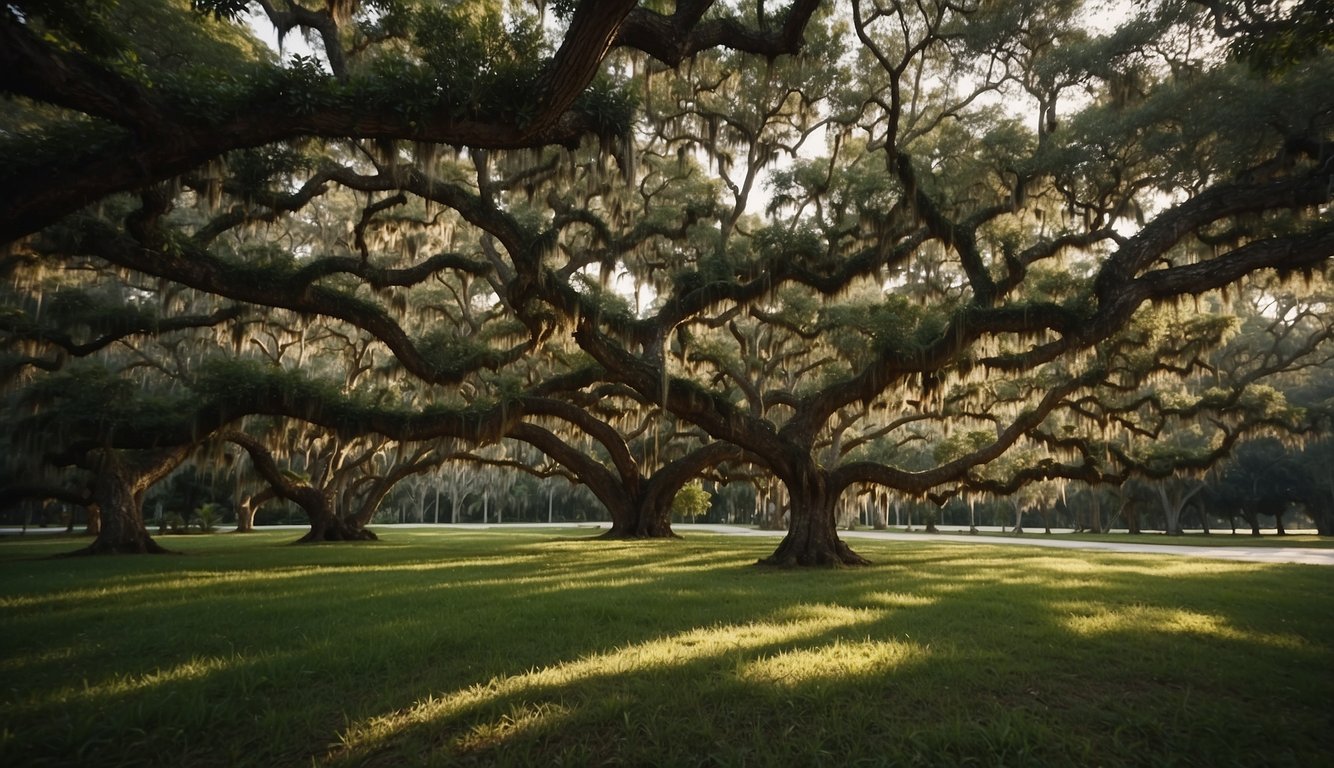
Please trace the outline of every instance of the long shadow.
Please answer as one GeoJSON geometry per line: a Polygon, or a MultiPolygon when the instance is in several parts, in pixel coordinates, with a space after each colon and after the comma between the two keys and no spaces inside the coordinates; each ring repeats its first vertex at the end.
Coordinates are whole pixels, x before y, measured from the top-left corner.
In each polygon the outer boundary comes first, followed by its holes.
{"type": "MultiPolygon", "coordinates": [[[[927,580],[968,585],[961,591],[928,586],[916,592],[940,592],[939,599],[900,600],[900,610],[868,611],[867,618],[829,631],[719,649],[686,659],[627,667],[608,661],[606,672],[588,673],[582,656],[535,672],[493,679],[484,686],[437,692],[435,698],[354,725],[348,745],[325,756],[331,765],[420,763],[472,759],[498,764],[529,764],[546,760],[662,764],[673,761],[736,764],[768,755],[774,763],[970,764],[1140,765],[1160,760],[1165,764],[1307,764],[1324,753],[1318,736],[1291,737],[1293,721],[1318,727],[1330,685],[1313,685],[1275,712],[1257,713],[1260,702],[1282,693],[1295,677],[1328,667],[1328,619],[1300,632],[1250,626],[1230,619],[1228,599],[1174,597],[1226,591],[1241,573],[1147,574],[1112,557],[1084,574],[1105,572],[1105,580],[1071,578],[1063,559],[1042,553],[1017,560],[1008,552],[976,567],[1009,570],[988,581],[955,566],[927,580]],[[1099,611],[1116,616],[1112,621],[1079,620],[1099,611]],[[886,661],[876,655],[887,646],[903,650],[886,661]],[[680,743],[694,738],[698,747],[682,752],[680,743]],[[690,694],[663,697],[662,687],[690,694]],[[774,751],[775,738],[783,743],[781,760],[774,751]]],[[[832,604],[859,611],[876,604],[873,573],[853,576],[831,590],[832,604]]],[[[1286,598],[1277,614],[1294,619],[1302,614],[1302,599],[1286,598]]],[[[777,579],[756,573],[753,590],[777,579]]],[[[717,628],[723,634],[746,628],[735,623],[717,628]]],[[[644,646],[672,640],[659,635],[644,646]]]]}
{"type": "Polygon", "coordinates": [[[1246,578],[1273,568],[1218,563],[1195,570],[1164,566],[1161,558],[863,543],[884,565],[853,571],[785,572],[750,567],[771,542],[692,540],[680,546],[541,538],[479,550],[476,540],[337,551],[267,553],[261,559],[198,558],[177,582],[154,590],[155,573],[124,582],[136,602],[99,601],[95,589],[67,599],[29,591],[32,602],[3,612],[19,631],[4,641],[7,679],[24,694],[2,700],[18,735],[0,744],[2,764],[284,765],[289,764],[594,764],[1063,764],[1144,765],[1153,754],[1181,764],[1315,764],[1319,727],[1327,727],[1331,684],[1310,671],[1331,668],[1334,629],[1328,589],[1310,569],[1288,567],[1284,591],[1247,587],[1246,578]],[[210,700],[249,714],[246,723],[209,723],[210,700]],[[117,635],[115,626],[146,627],[163,645],[143,648],[143,633],[117,635]],[[101,637],[66,636],[93,626],[101,637]]]}

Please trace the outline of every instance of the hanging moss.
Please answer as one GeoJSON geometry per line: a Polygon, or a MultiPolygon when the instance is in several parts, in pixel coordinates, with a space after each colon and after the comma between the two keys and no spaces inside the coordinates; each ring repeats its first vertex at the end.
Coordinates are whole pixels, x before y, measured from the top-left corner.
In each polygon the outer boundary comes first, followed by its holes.
{"type": "Polygon", "coordinates": [[[589,117],[593,123],[598,134],[604,137],[621,137],[630,135],[639,107],[639,95],[629,83],[617,81],[604,74],[595,79],[575,101],[573,108],[589,117]]]}

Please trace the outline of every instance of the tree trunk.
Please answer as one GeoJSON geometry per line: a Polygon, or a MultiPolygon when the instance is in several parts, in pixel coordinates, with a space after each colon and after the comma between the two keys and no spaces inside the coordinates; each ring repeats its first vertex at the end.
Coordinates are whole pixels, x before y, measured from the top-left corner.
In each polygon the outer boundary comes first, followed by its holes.
{"type": "Polygon", "coordinates": [[[1165,533],[1169,535],[1182,535],[1181,519],[1183,509],[1190,499],[1204,487],[1202,483],[1193,488],[1187,489],[1179,482],[1169,487],[1169,480],[1165,479],[1156,483],[1156,488],[1164,514],[1165,524],[1165,533]]]}
{"type": "Polygon", "coordinates": [[[1124,508],[1124,514],[1127,524],[1128,533],[1133,534],[1141,534],[1140,512],[1137,506],[1133,502],[1125,504],[1124,508]]]}
{"type": "Polygon", "coordinates": [[[353,516],[342,516],[335,511],[333,500],[336,495],[332,492],[322,492],[313,488],[301,488],[290,496],[307,514],[310,520],[311,527],[309,531],[294,543],[306,543],[377,540],[377,536],[353,516]]]}
{"type": "Polygon", "coordinates": [[[764,489],[760,492],[757,507],[757,518],[756,522],[759,527],[766,530],[775,530],[783,528],[784,508],[784,500],[781,493],[782,485],[770,477],[766,480],[764,489]]]}
{"type": "Polygon", "coordinates": [[[237,515],[237,526],[234,532],[239,533],[249,533],[254,531],[254,522],[257,511],[259,505],[255,501],[255,497],[251,496],[247,496],[241,502],[238,508],[237,515]]]}
{"type": "Polygon", "coordinates": [[[375,533],[359,525],[354,518],[340,516],[331,510],[317,514],[311,514],[311,529],[294,543],[342,542],[353,541],[370,541],[379,539],[375,533]]]}
{"type": "Polygon", "coordinates": [[[836,513],[837,494],[829,489],[827,474],[809,462],[783,480],[787,486],[790,505],[788,532],[773,554],[760,560],[758,564],[784,567],[807,566],[841,566],[868,565],[869,561],[857,554],[837,536],[836,513]]]}
{"type": "Polygon", "coordinates": [[[1258,513],[1253,511],[1248,511],[1244,509],[1241,512],[1242,517],[1251,526],[1251,535],[1256,536],[1260,536],[1261,532],[1258,513]]]}
{"type": "MultiPolygon", "coordinates": [[[[70,554],[77,555],[114,554],[160,554],[169,552],[153,539],[145,527],[141,511],[142,494],[156,479],[165,474],[158,462],[151,462],[149,466],[136,471],[126,466],[126,459],[113,449],[106,449],[100,452],[93,491],[95,503],[98,513],[95,517],[99,522],[95,539],[89,546],[70,554]]],[[[90,508],[90,523],[94,518],[90,508]]]]}
{"type": "Polygon", "coordinates": [[[660,498],[642,498],[630,499],[626,504],[607,505],[612,517],[612,527],[599,538],[613,539],[681,538],[672,530],[670,500],[663,504],[660,498]]]}
{"type": "Polygon", "coordinates": [[[1334,536],[1334,508],[1327,504],[1321,498],[1311,498],[1306,501],[1306,507],[1315,524],[1318,536],[1334,536]]]}
{"type": "Polygon", "coordinates": [[[659,475],[645,482],[637,478],[632,478],[631,488],[620,484],[613,493],[597,493],[612,517],[612,526],[601,538],[614,539],[680,538],[671,528],[671,503],[682,485],[662,477],[661,470],[659,475]]]}
{"type": "Polygon", "coordinates": [[[245,499],[238,508],[237,513],[237,525],[234,533],[246,533],[253,532],[254,526],[255,509],[252,507],[249,499],[245,499]]]}
{"type": "MultiPolygon", "coordinates": [[[[637,468],[632,475],[626,467],[621,469],[614,484],[597,484],[610,490],[601,492],[594,485],[590,485],[612,514],[613,526],[602,538],[680,538],[671,528],[671,508],[676,496],[686,484],[706,468],[739,456],[738,449],[726,443],[716,442],[700,448],[663,466],[646,479],[639,476],[637,468]]],[[[611,472],[599,473],[611,477],[611,472]]]]}
{"type": "Polygon", "coordinates": [[[1324,537],[1334,536],[1334,512],[1324,508],[1321,508],[1313,512],[1312,516],[1316,523],[1318,535],[1324,537]]]}
{"type": "Polygon", "coordinates": [[[1090,509],[1090,521],[1089,531],[1095,534],[1099,534],[1103,533],[1101,514],[1101,506],[1099,496],[1095,490],[1090,493],[1091,500],[1090,509]]]}

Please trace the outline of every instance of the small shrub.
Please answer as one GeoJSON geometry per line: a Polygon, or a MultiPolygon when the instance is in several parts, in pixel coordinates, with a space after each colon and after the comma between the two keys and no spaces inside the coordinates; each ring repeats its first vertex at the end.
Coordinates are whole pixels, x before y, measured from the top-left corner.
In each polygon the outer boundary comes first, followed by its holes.
{"type": "Polygon", "coordinates": [[[187,525],[183,517],[178,512],[171,512],[159,518],[159,532],[162,533],[180,534],[186,531],[187,525]]]}
{"type": "Polygon", "coordinates": [[[707,514],[711,505],[711,494],[704,490],[698,482],[693,482],[682,487],[673,500],[671,508],[674,515],[683,522],[694,522],[701,517],[707,514]]]}
{"type": "Polygon", "coordinates": [[[221,516],[221,507],[217,504],[212,502],[208,502],[197,508],[194,513],[194,521],[202,533],[208,533],[214,530],[221,516]]]}

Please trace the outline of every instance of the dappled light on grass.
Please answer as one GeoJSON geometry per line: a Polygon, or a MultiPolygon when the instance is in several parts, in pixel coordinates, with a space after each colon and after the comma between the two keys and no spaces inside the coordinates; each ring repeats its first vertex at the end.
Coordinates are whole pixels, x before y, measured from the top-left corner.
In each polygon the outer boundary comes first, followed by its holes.
{"type": "Polygon", "coordinates": [[[1062,622],[1070,631],[1082,637],[1121,633],[1142,637],[1154,634],[1174,634],[1293,649],[1301,648],[1308,645],[1300,636],[1242,629],[1235,626],[1225,617],[1178,608],[1137,605],[1111,607],[1090,605],[1086,603],[1056,604],[1055,609],[1072,613],[1062,622]]]}
{"type": "Polygon", "coordinates": [[[934,604],[938,598],[923,595],[897,592],[872,592],[865,596],[866,602],[872,605],[888,607],[908,608],[913,607],[922,607],[934,604]]]}
{"type": "Polygon", "coordinates": [[[991,557],[981,554],[998,552],[995,548],[982,549],[975,545],[950,545],[971,547],[971,551],[949,560],[923,577],[929,580],[931,594],[944,595],[964,592],[985,586],[1006,585],[1066,591],[1075,591],[1100,588],[1111,579],[1143,577],[1157,579],[1212,577],[1243,578],[1248,573],[1257,573],[1270,566],[1255,563],[1148,555],[1078,551],[1053,555],[1046,551],[1003,551],[991,557]]]}
{"type": "Polygon", "coordinates": [[[248,664],[247,660],[236,657],[194,657],[182,663],[166,667],[160,667],[144,674],[118,676],[95,685],[85,683],[81,688],[52,692],[49,703],[57,704],[80,698],[92,700],[107,699],[119,696],[149,691],[157,687],[175,683],[198,680],[238,664],[248,664]]]}
{"type": "MultiPolygon", "coordinates": [[[[475,573],[478,568],[487,568],[506,573],[533,560],[533,556],[496,556],[487,558],[401,563],[382,563],[359,565],[320,565],[296,566],[255,571],[182,570],[148,579],[136,579],[112,586],[101,586],[66,590],[59,593],[0,597],[0,609],[69,609],[81,604],[121,598],[134,599],[160,598],[166,595],[188,596],[191,591],[251,586],[269,590],[280,590],[283,581],[306,581],[330,576],[355,577],[359,575],[416,574],[434,574],[441,577],[436,583],[451,583],[447,576],[456,571],[475,573]]],[[[469,579],[463,583],[471,585],[498,585],[516,583],[511,578],[499,577],[491,580],[469,579]]],[[[547,583],[550,579],[534,576],[533,582],[547,583]]]]}
{"type": "Polygon", "coordinates": [[[858,642],[847,642],[839,640],[827,645],[785,651],[748,662],[738,671],[738,678],[745,682],[784,686],[846,683],[849,679],[884,674],[909,661],[921,661],[929,658],[930,648],[915,643],[872,640],[868,638],[858,642]]]}
{"type": "Polygon", "coordinates": [[[1278,566],[934,543],[858,542],[874,567],[790,572],[752,567],[773,542],[703,536],[668,542],[612,542],[501,532],[392,532],[392,543],[291,548],[278,535],[191,537],[184,557],[6,561],[1,552],[0,706],[10,733],[0,740],[0,765],[121,765],[268,768],[275,766],[706,764],[1141,765],[1147,753],[1183,764],[1316,764],[1334,685],[1320,673],[1334,662],[1334,619],[1326,572],[1312,566],[1278,566]]]}
{"type": "MultiPolygon", "coordinates": [[[[639,675],[667,674],[685,665],[707,659],[734,658],[737,679],[749,682],[778,682],[769,676],[780,673],[800,658],[811,660],[824,657],[825,646],[787,650],[794,643],[875,621],[881,612],[830,605],[801,605],[784,609],[774,620],[696,628],[683,632],[594,654],[568,662],[498,678],[454,692],[426,698],[410,708],[354,725],[343,735],[343,748],[353,754],[372,750],[412,726],[433,725],[451,734],[445,738],[450,749],[461,749],[481,734],[508,735],[540,724],[547,725],[570,711],[560,698],[597,679],[639,675]],[[496,702],[512,702],[495,718],[462,729],[452,721],[474,711],[483,711],[496,702]],[[766,666],[765,650],[775,654],[766,666]]],[[[893,644],[869,644],[866,649],[851,645],[812,668],[822,670],[821,676],[861,673],[897,662],[906,656],[910,647],[893,644]],[[876,652],[858,656],[873,645],[876,652]]]]}
{"type": "Polygon", "coordinates": [[[475,724],[455,738],[450,747],[461,753],[473,753],[482,751],[509,740],[517,739],[528,733],[556,728],[571,716],[572,708],[563,704],[549,701],[529,702],[524,701],[511,705],[505,713],[494,719],[475,724]]]}
{"type": "MultiPolygon", "coordinates": [[[[302,580],[332,573],[353,572],[357,570],[325,566],[307,566],[256,572],[234,571],[180,571],[168,576],[160,576],[151,580],[134,581],[111,586],[67,590],[57,594],[20,596],[0,599],[0,609],[38,609],[71,608],[83,603],[94,603],[114,599],[144,599],[176,593],[177,597],[190,591],[258,584],[276,588],[285,580],[302,580]]],[[[394,566],[398,568],[411,568],[411,566],[394,566]]]]}

